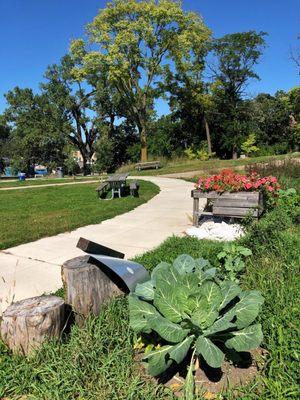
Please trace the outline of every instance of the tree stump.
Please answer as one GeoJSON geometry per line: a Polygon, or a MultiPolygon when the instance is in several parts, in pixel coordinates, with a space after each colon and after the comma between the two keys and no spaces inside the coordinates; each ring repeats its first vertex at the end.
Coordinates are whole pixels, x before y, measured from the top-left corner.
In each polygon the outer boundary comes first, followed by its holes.
{"type": "Polygon", "coordinates": [[[90,256],[80,256],[67,261],[62,265],[62,279],[64,284],[65,294],[65,302],[71,306],[75,314],[75,321],[80,325],[82,325],[89,314],[98,315],[104,303],[107,303],[108,300],[123,293],[115,283],[113,282],[112,277],[105,273],[97,266],[88,262],[90,256]]]}
{"type": "Polygon", "coordinates": [[[66,319],[66,307],[63,299],[55,296],[40,296],[27,299],[14,303],[7,308],[2,317],[1,328],[1,336],[5,344],[15,353],[27,355],[33,350],[41,346],[44,341],[50,338],[59,338],[64,327],[66,319]]]}

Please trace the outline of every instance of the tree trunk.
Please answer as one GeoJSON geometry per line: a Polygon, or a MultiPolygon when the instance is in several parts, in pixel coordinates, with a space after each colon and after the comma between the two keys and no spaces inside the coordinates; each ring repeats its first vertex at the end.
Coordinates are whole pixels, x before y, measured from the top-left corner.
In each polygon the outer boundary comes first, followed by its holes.
{"type": "Polygon", "coordinates": [[[235,145],[233,145],[232,154],[232,159],[234,159],[234,160],[238,158],[237,150],[237,146],[235,145]]]}
{"type": "Polygon", "coordinates": [[[141,162],[147,162],[148,158],[147,149],[147,137],[146,128],[144,124],[141,128],[140,132],[141,148],[141,162]]]}
{"type": "Polygon", "coordinates": [[[83,174],[84,176],[88,175],[87,164],[87,160],[85,156],[83,156],[83,174]]]}
{"type": "Polygon", "coordinates": [[[211,140],[210,131],[208,123],[206,118],[205,115],[203,119],[204,121],[205,130],[206,134],[208,150],[208,154],[211,155],[212,151],[212,147],[211,140]]]}
{"type": "Polygon", "coordinates": [[[122,293],[122,292],[118,287],[98,266],[88,263],[89,256],[81,256],[69,260],[62,265],[62,278],[65,290],[65,300],[67,304],[71,305],[75,313],[75,319],[79,326],[83,324],[87,316],[91,314],[98,315],[104,303],[113,297],[122,293]]]}
{"type": "Polygon", "coordinates": [[[10,305],[3,314],[1,326],[1,335],[4,342],[13,352],[25,355],[29,354],[33,350],[41,346],[41,344],[50,338],[54,338],[59,339],[66,322],[66,306],[62,298],[54,296],[40,296],[23,300],[10,305]]]}

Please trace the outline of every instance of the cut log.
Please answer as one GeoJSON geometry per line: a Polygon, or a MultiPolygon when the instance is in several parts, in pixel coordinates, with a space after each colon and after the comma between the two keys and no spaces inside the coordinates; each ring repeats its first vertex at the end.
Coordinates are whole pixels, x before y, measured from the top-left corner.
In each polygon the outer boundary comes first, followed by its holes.
{"type": "Polygon", "coordinates": [[[66,322],[66,306],[62,298],[55,296],[41,296],[27,299],[14,303],[7,308],[2,317],[1,328],[1,336],[4,343],[15,353],[24,355],[28,355],[31,351],[40,347],[43,342],[50,338],[54,338],[59,339],[66,322]]]}
{"type": "Polygon", "coordinates": [[[107,273],[105,273],[97,266],[89,262],[90,256],[80,256],[67,261],[62,265],[62,279],[64,284],[65,294],[65,300],[72,308],[75,314],[75,321],[80,325],[82,325],[88,315],[99,315],[100,310],[107,301],[114,297],[123,293],[107,273]]]}

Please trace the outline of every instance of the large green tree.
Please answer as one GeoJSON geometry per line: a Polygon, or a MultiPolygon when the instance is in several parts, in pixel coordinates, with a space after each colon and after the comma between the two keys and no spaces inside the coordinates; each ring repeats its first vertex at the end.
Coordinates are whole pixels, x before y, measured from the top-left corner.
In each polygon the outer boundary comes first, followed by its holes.
{"type": "Polygon", "coordinates": [[[260,94],[253,100],[253,118],[257,126],[258,139],[261,144],[268,145],[274,145],[280,142],[286,144],[288,140],[288,133],[290,113],[287,102],[281,100],[285,93],[279,92],[273,96],[264,92],[260,94]]]}
{"type": "Polygon", "coordinates": [[[249,129],[249,122],[250,118],[249,114],[248,103],[244,101],[246,88],[250,79],[260,79],[254,69],[260,58],[265,45],[264,32],[249,31],[239,33],[229,34],[215,40],[213,45],[214,61],[209,63],[209,67],[212,72],[215,81],[212,92],[214,107],[214,111],[212,114],[211,121],[214,127],[215,140],[219,142],[220,146],[225,153],[231,153],[232,157],[236,159],[238,151],[243,140],[249,129]]]}
{"type": "Polygon", "coordinates": [[[28,170],[31,164],[40,163],[51,163],[62,164],[64,159],[64,154],[63,150],[65,142],[62,132],[64,128],[63,123],[59,123],[59,119],[53,119],[53,109],[46,96],[41,94],[34,94],[32,90],[27,88],[23,89],[17,87],[5,94],[6,100],[8,105],[4,112],[4,118],[10,127],[9,142],[9,155],[17,164],[28,170]]]}
{"type": "Polygon", "coordinates": [[[71,46],[71,53],[78,66],[73,70],[74,78],[83,80],[101,70],[103,63],[107,66],[109,83],[111,87],[118,91],[126,110],[126,116],[133,120],[138,130],[141,143],[141,161],[147,161],[147,135],[154,106],[154,101],[163,94],[158,83],[161,79],[165,70],[168,66],[177,67],[189,62],[193,51],[200,52],[211,34],[198,14],[183,11],[180,2],[169,0],[116,0],[109,3],[94,19],[87,27],[89,48],[83,40],[75,40],[71,46]]]}
{"type": "Polygon", "coordinates": [[[52,105],[52,109],[54,114],[54,118],[62,118],[64,122],[64,127],[63,132],[67,140],[76,148],[80,151],[83,161],[83,173],[88,173],[90,163],[95,150],[95,143],[102,131],[107,132],[106,127],[109,126],[110,132],[113,135],[114,126],[114,122],[117,115],[117,102],[113,98],[115,94],[112,92],[107,84],[107,72],[103,69],[99,72],[97,76],[87,76],[84,85],[80,79],[74,79],[72,72],[76,62],[68,55],[62,58],[60,63],[49,66],[45,74],[46,82],[41,85],[44,94],[52,105]]]}

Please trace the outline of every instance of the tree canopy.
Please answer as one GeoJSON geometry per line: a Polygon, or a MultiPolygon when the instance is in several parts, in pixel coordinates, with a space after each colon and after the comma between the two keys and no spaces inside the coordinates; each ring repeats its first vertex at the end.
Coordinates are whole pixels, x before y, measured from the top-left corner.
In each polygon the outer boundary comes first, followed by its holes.
{"type": "Polygon", "coordinates": [[[83,80],[98,73],[103,68],[103,64],[107,67],[109,85],[116,89],[125,105],[127,111],[138,129],[141,141],[141,161],[147,160],[147,133],[150,121],[153,114],[154,100],[162,95],[158,80],[162,78],[166,70],[172,66],[183,70],[187,68],[194,54],[202,54],[205,45],[210,36],[210,32],[198,14],[183,11],[180,3],[169,0],[144,0],[138,2],[134,0],[115,0],[102,9],[92,22],[87,26],[88,42],[92,45],[92,49],[88,49],[83,39],[73,41],[71,48],[71,53],[77,65],[73,70],[74,78],[83,80]]]}
{"type": "MultiPolygon", "coordinates": [[[[28,169],[31,164],[63,165],[70,171],[76,171],[73,150],[79,150],[83,160],[83,173],[89,173],[92,167],[98,171],[112,171],[127,162],[147,161],[147,156],[170,158],[180,156],[205,159],[216,155],[222,158],[236,157],[243,152],[249,155],[281,153],[299,149],[300,137],[300,86],[286,92],[281,90],[274,94],[260,93],[253,99],[248,92],[248,82],[260,79],[256,69],[265,48],[266,33],[253,31],[231,33],[215,39],[199,14],[183,10],[181,2],[173,0],[111,0],[87,26],[85,37],[72,41],[68,54],[45,70],[44,78],[37,93],[29,88],[15,88],[6,93],[7,107],[0,119],[0,168],[4,168],[3,159],[9,157],[19,169],[28,169]],[[162,100],[169,105],[169,114],[164,116],[158,108],[162,100]],[[91,163],[94,153],[98,159],[95,165],[91,163]]],[[[296,50],[292,56],[297,64],[299,60],[296,50]]]]}

